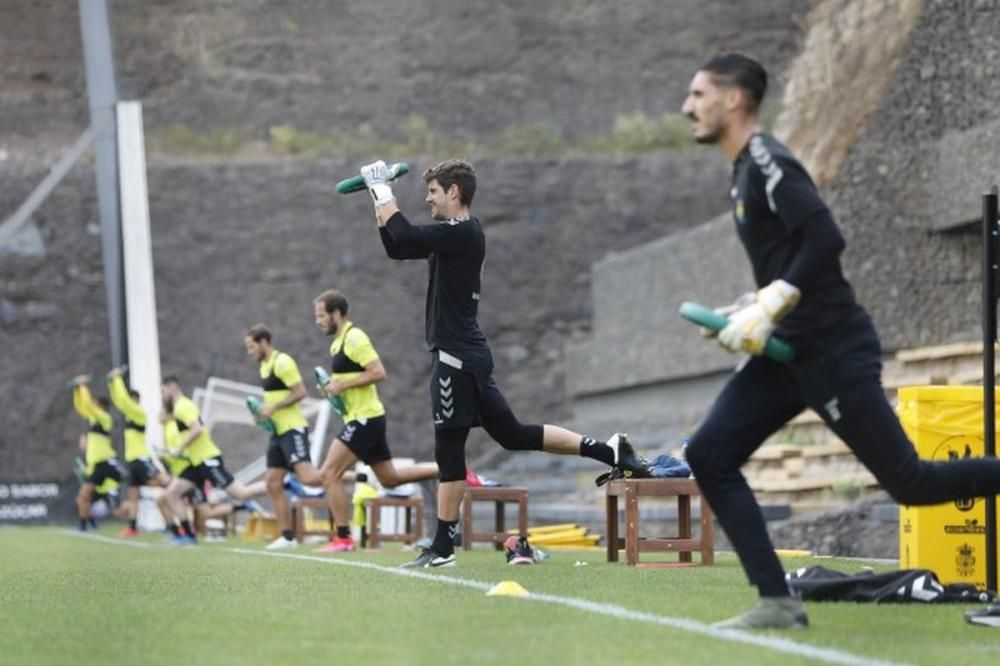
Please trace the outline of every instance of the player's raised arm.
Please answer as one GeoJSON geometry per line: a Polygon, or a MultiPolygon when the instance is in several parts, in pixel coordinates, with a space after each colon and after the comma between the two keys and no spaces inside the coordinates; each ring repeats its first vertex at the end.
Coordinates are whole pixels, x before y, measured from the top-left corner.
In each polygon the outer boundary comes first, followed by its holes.
{"type": "Polygon", "coordinates": [[[446,188],[434,178],[425,177],[427,192],[425,199],[431,210],[431,216],[440,223],[421,225],[413,225],[398,208],[388,182],[389,172],[384,162],[380,160],[361,168],[361,173],[374,201],[381,239],[389,257],[396,259],[409,259],[426,258],[433,253],[463,252],[474,248],[474,229],[456,223],[469,217],[468,203],[472,194],[464,194],[459,187],[453,184],[446,188]],[[441,211],[448,202],[461,213],[455,219],[449,219],[441,215],[441,211]]]}
{"type": "Polygon", "coordinates": [[[140,404],[133,399],[126,386],[120,370],[115,368],[108,376],[108,382],[110,398],[114,406],[130,421],[137,423],[144,424],[146,416],[144,411],[140,404]]]}

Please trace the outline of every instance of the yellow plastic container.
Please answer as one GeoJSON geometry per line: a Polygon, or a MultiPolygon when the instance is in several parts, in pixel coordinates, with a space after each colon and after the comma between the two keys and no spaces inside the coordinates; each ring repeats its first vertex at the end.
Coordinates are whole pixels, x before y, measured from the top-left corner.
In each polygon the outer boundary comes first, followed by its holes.
{"type": "MultiPolygon", "coordinates": [[[[985,548],[985,501],[981,498],[967,498],[940,505],[900,508],[899,555],[901,568],[924,568],[933,570],[943,583],[969,583],[984,588],[986,583],[985,548]]],[[[943,461],[984,455],[983,388],[974,386],[918,386],[900,388],[897,411],[901,424],[916,448],[920,459],[943,461]]],[[[1000,391],[996,401],[1000,405],[1000,391]]]]}

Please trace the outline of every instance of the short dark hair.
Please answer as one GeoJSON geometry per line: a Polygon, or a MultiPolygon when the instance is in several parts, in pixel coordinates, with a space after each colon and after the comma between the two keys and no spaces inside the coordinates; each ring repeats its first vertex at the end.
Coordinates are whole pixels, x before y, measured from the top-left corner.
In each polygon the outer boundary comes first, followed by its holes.
{"type": "Polygon", "coordinates": [[[476,173],[471,164],[463,160],[457,159],[449,159],[427,169],[423,174],[423,180],[428,183],[435,179],[446,192],[453,185],[457,185],[459,190],[461,203],[467,206],[471,205],[476,189],[476,173]]]}
{"type": "Polygon", "coordinates": [[[329,289],[318,295],[314,300],[315,303],[323,303],[324,308],[327,313],[331,313],[339,310],[342,316],[346,316],[348,312],[348,302],[345,296],[337,290],[333,289],[329,289]]]}
{"type": "Polygon", "coordinates": [[[729,53],[715,56],[702,66],[700,70],[712,74],[713,81],[718,85],[734,85],[747,93],[748,111],[755,112],[760,106],[766,93],[768,84],[768,76],[764,67],[754,59],[738,53],[729,53]]]}
{"type": "Polygon", "coordinates": [[[165,386],[170,385],[175,385],[179,387],[182,385],[178,377],[174,375],[167,375],[162,378],[161,385],[165,386]]]}
{"type": "Polygon", "coordinates": [[[270,344],[272,340],[272,336],[270,331],[266,325],[262,323],[258,323],[247,329],[245,336],[251,338],[254,342],[258,343],[265,339],[270,344]]]}

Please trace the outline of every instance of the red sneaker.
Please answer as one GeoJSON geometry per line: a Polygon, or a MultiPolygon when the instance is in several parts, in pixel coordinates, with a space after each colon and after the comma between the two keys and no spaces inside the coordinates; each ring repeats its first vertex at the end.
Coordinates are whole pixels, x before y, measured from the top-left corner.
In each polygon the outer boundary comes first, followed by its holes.
{"type": "Polygon", "coordinates": [[[354,539],[351,537],[342,538],[338,537],[334,537],[325,545],[314,550],[313,552],[320,553],[332,553],[354,551],[356,550],[356,545],[354,539]]]}
{"type": "Polygon", "coordinates": [[[131,527],[126,527],[121,530],[120,535],[122,537],[130,538],[139,536],[139,532],[131,527]]]}

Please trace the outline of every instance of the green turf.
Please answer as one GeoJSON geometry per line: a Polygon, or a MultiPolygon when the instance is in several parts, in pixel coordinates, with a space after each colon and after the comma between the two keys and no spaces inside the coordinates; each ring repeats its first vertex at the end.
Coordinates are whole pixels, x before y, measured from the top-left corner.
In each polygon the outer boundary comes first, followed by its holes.
{"type": "MultiPolygon", "coordinates": [[[[160,537],[143,537],[151,548],[133,548],[82,539],[51,528],[0,528],[0,664],[202,663],[216,665],[271,663],[322,664],[563,664],[567,663],[662,664],[806,664],[812,660],[759,646],[730,643],[674,627],[609,617],[575,608],[514,598],[488,597],[480,590],[327,563],[235,553],[232,548],[260,549],[262,545],[238,541],[187,548],[163,547],[160,537]]],[[[636,570],[622,564],[606,565],[600,551],[555,551],[551,560],[533,567],[508,567],[497,552],[478,550],[459,554],[459,566],[431,573],[489,583],[515,579],[531,592],[605,603],[663,616],[707,622],[721,619],[752,602],[754,596],[734,558],[722,554],[717,566],[679,570],[636,570]]],[[[1000,658],[1000,631],[965,625],[961,606],[809,604],[812,629],[802,632],[769,632],[766,636],[835,649],[868,658],[919,664],[996,664],[1000,658]]],[[[388,547],[384,552],[343,554],[336,559],[393,566],[413,556],[388,547]]],[[[824,560],[822,564],[849,571],[859,568],[857,563],[824,560]]],[[[814,560],[788,560],[788,566],[808,565],[814,560]]],[[[292,552],[311,556],[308,546],[292,552]]]]}

